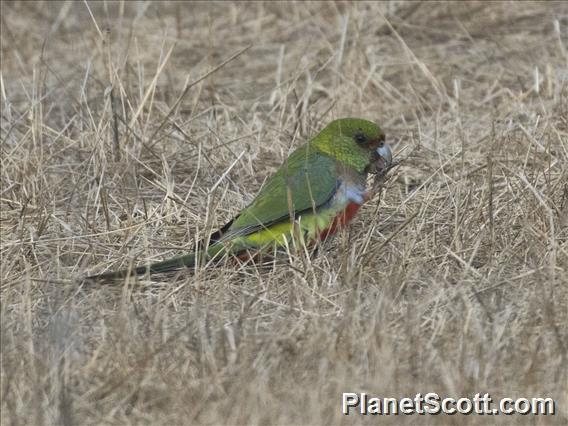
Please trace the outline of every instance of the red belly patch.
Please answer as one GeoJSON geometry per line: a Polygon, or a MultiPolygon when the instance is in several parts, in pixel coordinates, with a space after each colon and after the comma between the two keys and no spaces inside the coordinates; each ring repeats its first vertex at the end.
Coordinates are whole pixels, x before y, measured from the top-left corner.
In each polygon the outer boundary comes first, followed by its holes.
{"type": "Polygon", "coordinates": [[[333,219],[331,225],[327,228],[321,231],[318,235],[319,239],[322,240],[335,233],[340,229],[346,226],[354,217],[362,205],[352,202],[347,205],[345,209],[337,214],[333,219]]]}

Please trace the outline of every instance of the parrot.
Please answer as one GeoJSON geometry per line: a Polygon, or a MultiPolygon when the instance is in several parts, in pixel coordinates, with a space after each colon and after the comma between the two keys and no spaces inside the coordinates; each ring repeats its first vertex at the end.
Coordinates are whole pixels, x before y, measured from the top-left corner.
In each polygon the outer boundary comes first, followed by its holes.
{"type": "Polygon", "coordinates": [[[393,159],[391,147],[385,140],[385,134],[377,124],[369,120],[357,118],[341,118],[331,122],[309,141],[292,152],[272,176],[267,180],[251,203],[231,220],[207,239],[197,244],[194,252],[155,263],[86,277],[87,280],[114,280],[136,275],[155,274],[196,267],[198,261],[216,259],[226,254],[244,260],[271,250],[285,249],[293,244],[314,244],[334,234],[350,222],[363,204],[374,196],[376,190],[366,190],[368,175],[380,173],[391,166],[393,159]]]}

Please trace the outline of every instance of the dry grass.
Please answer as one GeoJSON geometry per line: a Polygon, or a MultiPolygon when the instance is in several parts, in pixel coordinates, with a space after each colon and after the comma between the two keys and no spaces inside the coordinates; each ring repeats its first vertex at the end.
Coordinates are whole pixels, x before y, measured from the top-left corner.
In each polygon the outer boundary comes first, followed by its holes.
{"type": "Polygon", "coordinates": [[[344,418],[339,411],[342,391],[362,391],[381,396],[409,396],[430,391],[456,397],[487,391],[494,397],[549,396],[558,400],[560,413],[554,417],[515,416],[489,419],[502,423],[565,424],[567,420],[568,154],[568,6],[564,3],[390,3],[163,4],[156,2],[84,3],[2,3],[1,337],[1,424],[222,424],[398,422],[485,423],[484,417],[344,418]],[[397,151],[408,158],[379,199],[365,207],[353,227],[324,246],[316,258],[294,255],[289,263],[267,268],[225,266],[134,286],[81,287],[77,277],[142,261],[160,259],[192,249],[195,240],[242,209],[289,152],[333,118],[358,115],[382,123],[397,151]],[[215,68],[248,46],[252,47],[219,68],[215,68]]]}

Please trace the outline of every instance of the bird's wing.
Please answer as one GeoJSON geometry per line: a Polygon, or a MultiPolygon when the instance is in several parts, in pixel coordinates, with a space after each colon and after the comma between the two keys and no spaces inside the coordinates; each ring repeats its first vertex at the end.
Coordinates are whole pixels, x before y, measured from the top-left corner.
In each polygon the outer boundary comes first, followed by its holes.
{"type": "Polygon", "coordinates": [[[248,235],[260,229],[297,216],[306,211],[314,211],[331,199],[339,186],[335,160],[320,152],[315,150],[308,144],[293,152],[286,161],[265,184],[251,204],[247,207],[230,223],[221,239],[225,240],[235,236],[241,236],[248,235]]]}

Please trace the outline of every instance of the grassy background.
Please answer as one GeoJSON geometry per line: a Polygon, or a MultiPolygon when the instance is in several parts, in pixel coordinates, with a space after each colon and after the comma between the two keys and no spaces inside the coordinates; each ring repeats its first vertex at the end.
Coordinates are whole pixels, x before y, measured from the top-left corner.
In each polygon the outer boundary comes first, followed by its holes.
{"type": "MultiPolygon", "coordinates": [[[[351,391],[391,397],[430,392],[456,397],[488,392],[494,397],[555,397],[560,413],[553,417],[512,416],[488,419],[498,423],[563,424],[567,423],[568,153],[568,6],[564,3],[389,3],[204,3],[2,2],[1,25],[1,181],[1,412],[3,424],[187,424],[348,423],[380,420],[340,415],[340,393],[351,391]],[[267,268],[224,266],[128,286],[83,287],[77,283],[81,276],[190,251],[195,241],[248,205],[264,181],[290,152],[334,118],[359,115],[382,124],[399,157],[408,157],[380,197],[364,207],[355,223],[311,258],[293,253],[289,263],[267,268]]],[[[408,417],[379,419],[387,423],[486,424],[487,417],[408,417]]]]}

